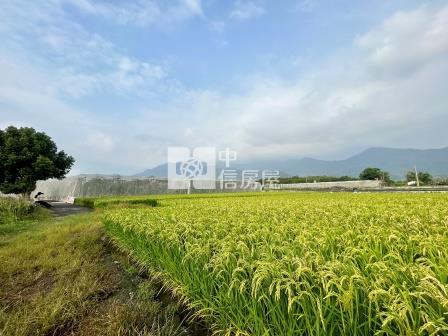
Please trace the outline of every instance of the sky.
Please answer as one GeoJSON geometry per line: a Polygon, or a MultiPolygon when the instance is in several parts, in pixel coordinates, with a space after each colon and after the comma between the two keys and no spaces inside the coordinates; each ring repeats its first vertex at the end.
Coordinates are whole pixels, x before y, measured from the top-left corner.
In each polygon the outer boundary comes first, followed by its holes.
{"type": "Polygon", "coordinates": [[[134,174],[165,162],[168,146],[232,148],[243,159],[282,159],[308,157],[327,159],[343,159],[370,147],[421,148],[448,147],[448,1],[378,0],[111,0],[2,0],[0,7],[0,130],[10,125],[33,127],[50,135],[60,148],[76,158],[72,173],[134,174]]]}

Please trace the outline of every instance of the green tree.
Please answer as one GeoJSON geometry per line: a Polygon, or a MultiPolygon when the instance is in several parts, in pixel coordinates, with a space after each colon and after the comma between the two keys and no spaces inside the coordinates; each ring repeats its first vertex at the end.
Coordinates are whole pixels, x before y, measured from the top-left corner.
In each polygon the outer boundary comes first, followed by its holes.
{"type": "MultiPolygon", "coordinates": [[[[421,184],[428,185],[432,183],[433,179],[432,175],[430,173],[426,172],[418,172],[418,177],[421,184]]],[[[416,181],[415,171],[409,171],[406,175],[407,180],[408,182],[412,181],[416,181]]]]}
{"type": "Polygon", "coordinates": [[[383,171],[379,168],[370,167],[365,169],[364,169],[358,177],[362,180],[380,180],[390,184],[391,181],[390,175],[387,171],[383,171]]]}
{"type": "Polygon", "coordinates": [[[37,132],[32,128],[25,127],[21,128],[10,126],[4,130],[0,130],[0,191],[4,193],[11,193],[28,195],[35,189],[37,180],[44,180],[50,178],[63,178],[70,170],[74,162],[74,158],[68,155],[63,151],[58,151],[56,145],[49,136],[41,132],[37,132]]]}

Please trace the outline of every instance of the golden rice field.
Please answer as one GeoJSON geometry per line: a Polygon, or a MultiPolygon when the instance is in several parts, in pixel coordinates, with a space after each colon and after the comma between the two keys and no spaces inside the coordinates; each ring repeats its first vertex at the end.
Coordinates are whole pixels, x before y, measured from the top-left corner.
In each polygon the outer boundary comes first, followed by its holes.
{"type": "Polygon", "coordinates": [[[267,193],[259,196],[243,197],[222,197],[160,198],[156,207],[112,210],[105,215],[106,228],[117,244],[160,278],[213,326],[218,334],[263,335],[448,335],[448,194],[427,194],[267,193]]]}

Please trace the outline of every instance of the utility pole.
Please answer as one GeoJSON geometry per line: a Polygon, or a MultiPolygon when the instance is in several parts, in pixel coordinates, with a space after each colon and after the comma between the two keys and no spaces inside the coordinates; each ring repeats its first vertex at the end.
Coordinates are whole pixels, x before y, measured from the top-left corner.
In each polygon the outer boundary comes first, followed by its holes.
{"type": "Polygon", "coordinates": [[[418,173],[417,168],[418,167],[414,166],[415,174],[417,185],[417,187],[420,187],[420,183],[418,173]]]}

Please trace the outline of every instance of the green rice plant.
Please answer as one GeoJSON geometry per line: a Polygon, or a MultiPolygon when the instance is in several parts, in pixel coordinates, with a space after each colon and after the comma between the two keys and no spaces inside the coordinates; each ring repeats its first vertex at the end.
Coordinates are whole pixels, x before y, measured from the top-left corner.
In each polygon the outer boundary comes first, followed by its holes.
{"type": "Polygon", "coordinates": [[[75,204],[91,208],[103,208],[115,206],[123,206],[140,205],[144,205],[154,207],[158,205],[158,200],[151,198],[127,198],[121,197],[123,198],[83,198],[75,199],[75,204]]]}
{"type": "Polygon", "coordinates": [[[221,194],[217,193],[201,194],[175,194],[153,195],[123,196],[84,197],[78,198],[75,199],[75,204],[91,208],[105,208],[113,206],[145,205],[154,207],[162,204],[191,199],[227,198],[242,197],[261,197],[260,193],[250,192],[245,193],[229,193],[221,194]]]}
{"type": "Polygon", "coordinates": [[[104,220],[106,229],[118,245],[155,274],[168,286],[214,326],[216,333],[231,335],[448,335],[448,198],[446,194],[395,194],[265,193],[261,196],[247,197],[174,198],[161,200],[161,206],[149,209],[123,209],[107,211],[104,220]]]}

